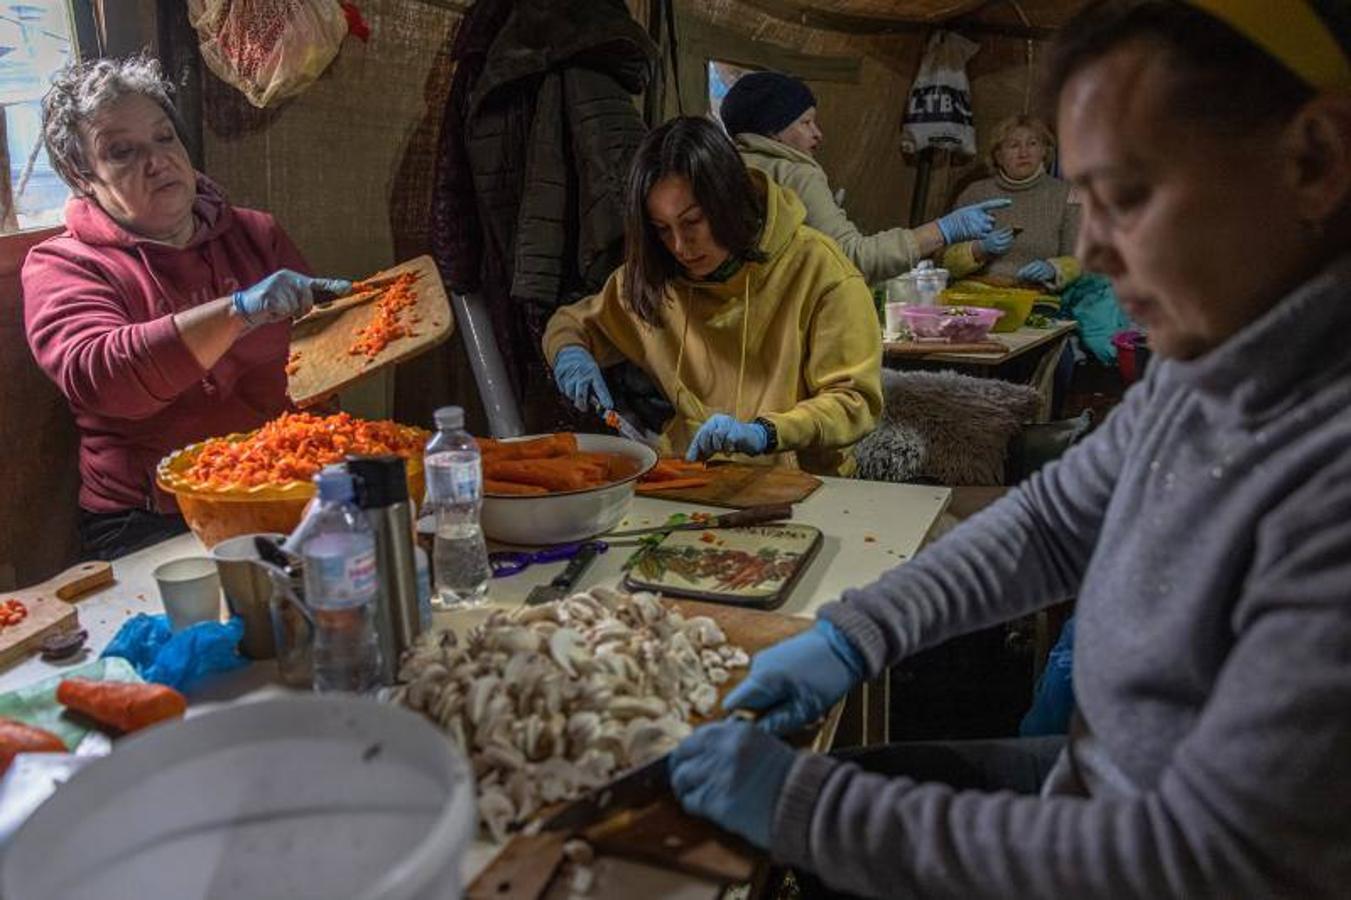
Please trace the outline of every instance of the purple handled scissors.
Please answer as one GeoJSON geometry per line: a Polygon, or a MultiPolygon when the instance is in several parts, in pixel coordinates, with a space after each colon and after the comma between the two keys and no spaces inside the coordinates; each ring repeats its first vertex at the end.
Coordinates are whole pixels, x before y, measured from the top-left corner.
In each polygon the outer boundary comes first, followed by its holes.
{"type": "Polygon", "coordinates": [[[579,542],[551,547],[536,551],[494,551],[487,554],[493,578],[506,577],[517,574],[532,565],[573,559],[581,549],[589,544],[594,545],[599,553],[603,553],[610,547],[604,540],[603,541],[579,542]]]}

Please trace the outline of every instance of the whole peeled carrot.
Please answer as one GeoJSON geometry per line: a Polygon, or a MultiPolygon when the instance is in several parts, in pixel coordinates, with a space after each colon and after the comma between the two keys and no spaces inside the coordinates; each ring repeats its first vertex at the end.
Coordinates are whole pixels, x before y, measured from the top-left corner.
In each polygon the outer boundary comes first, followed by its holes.
{"type": "Polygon", "coordinates": [[[524,495],[541,495],[549,493],[545,488],[535,485],[520,484],[512,482],[502,481],[484,477],[484,491],[489,494],[524,495]]]}
{"type": "Polygon", "coordinates": [[[181,693],[169,687],[157,684],[99,681],[81,678],[71,678],[61,681],[55,697],[63,705],[103,724],[117,728],[124,732],[132,732],[166,719],[181,717],[186,710],[187,700],[181,693]]]}
{"type": "Polygon", "coordinates": [[[0,717],[0,774],[7,770],[15,755],[26,752],[66,752],[67,748],[61,739],[48,731],[5,717],[0,717]]]}
{"type": "Polygon", "coordinates": [[[577,468],[566,459],[540,459],[501,461],[489,458],[482,463],[485,477],[492,480],[534,485],[553,491],[579,490],[591,486],[586,472],[577,468]]]}
{"type": "Polygon", "coordinates": [[[578,444],[575,434],[564,432],[528,440],[500,441],[488,438],[477,439],[480,451],[485,458],[506,461],[532,459],[546,459],[566,456],[578,452],[578,444]]]}

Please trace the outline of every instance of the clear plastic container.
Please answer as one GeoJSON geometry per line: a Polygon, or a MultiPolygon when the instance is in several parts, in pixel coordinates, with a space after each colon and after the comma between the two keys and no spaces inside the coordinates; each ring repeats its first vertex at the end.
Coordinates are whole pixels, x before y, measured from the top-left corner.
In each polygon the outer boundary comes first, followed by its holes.
{"type": "Polygon", "coordinates": [[[341,691],[361,694],[370,692],[376,684],[379,659],[373,620],[378,587],[375,541],[366,516],[354,502],[354,485],[349,473],[327,469],[318,476],[318,505],[307,519],[311,527],[303,545],[305,600],[315,619],[313,666],[314,689],[319,692],[341,691]]]}
{"type": "Polygon", "coordinates": [[[901,314],[913,336],[918,339],[943,341],[951,343],[971,343],[985,340],[994,324],[1003,314],[1002,310],[979,307],[942,307],[910,306],[902,310],[901,314]]]}
{"type": "Polygon", "coordinates": [[[939,296],[948,285],[950,274],[948,270],[935,267],[931,260],[922,260],[914,269],[898,278],[897,296],[893,299],[922,306],[936,306],[939,301],[939,296]]]}
{"type": "Polygon", "coordinates": [[[480,605],[485,602],[491,572],[480,520],[483,498],[482,461],[477,444],[464,428],[463,408],[451,406],[438,409],[434,415],[438,431],[428,443],[424,456],[427,489],[426,506],[436,522],[433,556],[434,586],[432,604],[443,609],[456,609],[480,605]]]}

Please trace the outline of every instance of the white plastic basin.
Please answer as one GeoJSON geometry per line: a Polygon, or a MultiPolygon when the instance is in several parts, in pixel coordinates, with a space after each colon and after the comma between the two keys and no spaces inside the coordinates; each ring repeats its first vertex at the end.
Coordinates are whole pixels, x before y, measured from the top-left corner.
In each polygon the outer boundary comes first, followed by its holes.
{"type": "Polygon", "coordinates": [[[630,477],[596,488],[543,495],[503,495],[485,494],[481,512],[481,527],[488,538],[504,543],[520,545],[550,545],[583,540],[610,530],[623,518],[633,498],[635,481],[657,463],[657,455],[650,447],[618,436],[591,434],[577,434],[579,449],[585,452],[619,453],[633,458],[638,463],[638,470],[630,477]]]}
{"type": "Polygon", "coordinates": [[[365,699],[300,696],[238,705],[150,730],[117,743],[113,754],[76,772],[17,832],[0,865],[0,894],[9,900],[128,900],[144,898],[259,900],[266,898],[374,898],[401,900],[460,897],[459,864],[476,824],[473,776],[461,754],[430,724],[410,712],[365,699]]]}

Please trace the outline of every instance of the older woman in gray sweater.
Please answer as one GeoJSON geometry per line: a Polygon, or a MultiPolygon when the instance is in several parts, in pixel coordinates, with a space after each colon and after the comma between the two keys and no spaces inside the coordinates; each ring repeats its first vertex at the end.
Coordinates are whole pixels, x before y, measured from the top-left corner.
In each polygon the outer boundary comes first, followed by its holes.
{"type": "Polygon", "coordinates": [[[759,728],[730,720],[697,730],[672,758],[672,784],[687,809],[713,819],[838,890],[874,897],[1052,898],[1345,897],[1351,878],[1351,360],[1344,345],[1351,315],[1351,22],[1345,2],[1290,2],[1275,17],[1262,5],[1233,0],[1108,0],[1086,10],[1061,34],[1052,67],[1066,173],[1085,197],[1080,258],[1111,279],[1129,314],[1149,327],[1158,362],[1094,436],[914,559],[824,609],[814,630],[761,653],[728,704],[764,711],[759,728]],[[818,717],[854,685],[926,646],[1078,596],[1074,677],[1078,706],[1070,737],[1050,768],[1045,744],[1008,741],[883,748],[846,760],[795,752],[775,737],[818,717]]]}

